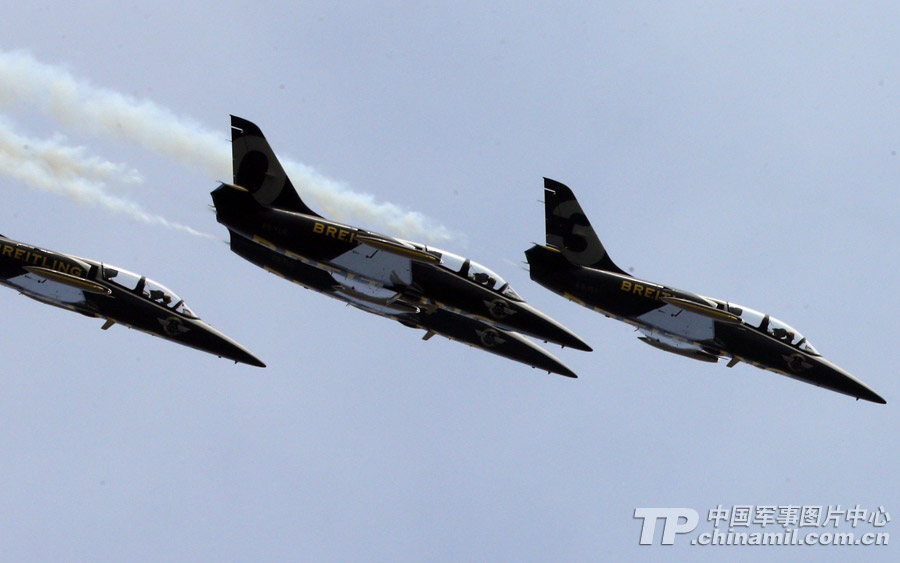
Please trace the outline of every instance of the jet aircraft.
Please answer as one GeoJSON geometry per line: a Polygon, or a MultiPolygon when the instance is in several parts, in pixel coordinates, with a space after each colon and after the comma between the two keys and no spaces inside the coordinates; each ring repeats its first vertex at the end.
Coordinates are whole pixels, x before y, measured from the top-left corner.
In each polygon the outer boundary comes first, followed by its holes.
{"type": "Polygon", "coordinates": [[[182,299],[169,289],[147,278],[108,264],[35,247],[0,235],[0,283],[38,301],[80,313],[87,316],[106,319],[101,328],[105,330],[117,323],[187,346],[238,362],[260,367],[266,366],[245,348],[198,318],[182,299]]]}
{"type": "Polygon", "coordinates": [[[635,278],[615,265],[607,253],[571,190],[561,183],[544,178],[546,245],[535,245],[525,252],[533,281],[579,304],[636,327],[643,334],[638,339],[656,348],[698,360],[715,363],[721,358],[729,358],[728,368],[742,362],[841,393],[882,404],[887,402],[865,384],[823,357],[809,341],[795,329],[773,317],[739,305],[635,278]]]}
{"type": "Polygon", "coordinates": [[[405,326],[424,329],[426,341],[435,333],[552,373],[575,377],[573,372],[553,356],[518,333],[524,333],[540,339],[587,351],[591,348],[568,329],[526,303],[501,276],[478,263],[446,251],[325,219],[305,204],[287,176],[260,129],[250,121],[231,116],[234,184],[222,184],[211,193],[218,221],[229,229],[231,251],[260,267],[306,287],[375,314],[397,320],[405,326]]]}

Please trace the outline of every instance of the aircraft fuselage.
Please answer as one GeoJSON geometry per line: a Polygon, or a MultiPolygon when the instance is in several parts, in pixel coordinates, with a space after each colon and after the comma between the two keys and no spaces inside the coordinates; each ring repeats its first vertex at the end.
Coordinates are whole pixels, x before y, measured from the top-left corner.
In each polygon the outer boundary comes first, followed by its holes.
{"type": "Polygon", "coordinates": [[[405,326],[424,329],[426,340],[437,334],[537,368],[572,377],[576,374],[554,357],[518,332],[588,351],[588,345],[560,324],[528,305],[499,275],[474,261],[425,245],[360,229],[321,217],[303,201],[259,127],[245,119],[231,115],[233,183],[223,183],[211,193],[218,222],[229,229],[231,251],[266,270],[365,311],[398,321],[405,326]]]}
{"type": "Polygon", "coordinates": [[[730,358],[729,367],[740,361],[799,380],[852,396],[880,403],[885,401],[861,381],[803,345],[804,340],[794,337],[793,329],[766,315],[723,301],[618,273],[572,264],[556,249],[537,245],[526,251],[532,279],[547,288],[581,305],[634,326],[643,334],[641,340],[659,349],[703,361],[716,362],[721,358],[730,358]]]}
{"type": "Polygon", "coordinates": [[[93,317],[107,319],[103,328],[108,328],[116,323],[236,361],[264,367],[263,363],[241,346],[194,315],[184,302],[168,289],[144,277],[95,261],[43,249],[0,236],[0,283],[38,301],[93,317]]]}
{"type": "MultiPolygon", "coordinates": [[[[569,330],[521,300],[508,298],[489,285],[491,280],[479,283],[466,275],[443,266],[440,258],[448,254],[419,244],[374,233],[316,216],[279,209],[256,206],[248,192],[236,186],[223,185],[212,192],[218,220],[231,231],[255,243],[331,275],[338,288],[338,299],[349,295],[351,302],[361,294],[379,295],[372,287],[382,288],[384,304],[371,312],[402,313],[412,309],[431,310],[441,309],[508,330],[520,332],[548,341],[585,350],[591,349],[569,330]],[[381,249],[372,244],[391,244],[381,249]]],[[[322,277],[307,271],[306,277],[317,278],[319,286],[326,283],[322,277]]],[[[367,303],[352,302],[367,309],[367,303]]],[[[469,268],[472,263],[466,259],[464,268],[469,268]]]]}

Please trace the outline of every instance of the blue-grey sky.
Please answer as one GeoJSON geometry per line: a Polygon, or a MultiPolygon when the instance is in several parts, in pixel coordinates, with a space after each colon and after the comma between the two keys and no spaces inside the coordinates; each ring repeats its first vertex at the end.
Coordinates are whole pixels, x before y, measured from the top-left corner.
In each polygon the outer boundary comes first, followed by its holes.
{"type": "MultiPolygon", "coordinates": [[[[261,371],[144,335],[39,304],[2,289],[0,415],[0,558],[7,560],[401,560],[705,560],[738,559],[897,560],[897,547],[691,547],[681,536],[674,547],[640,547],[636,507],[691,507],[704,519],[718,505],[884,506],[895,518],[885,529],[899,542],[897,340],[900,186],[900,10],[893,2],[701,3],[331,3],[27,3],[4,8],[0,60],[18,51],[79,84],[74,92],[48,91],[50,83],[16,72],[0,74],[0,129],[6,138],[67,148],[91,188],[214,238],[140,222],[128,215],[38,189],[27,162],[0,161],[0,234],[110,263],[153,277],[182,295],[201,317],[245,345],[269,365],[261,371]],[[420,340],[422,334],[275,278],[229,252],[208,195],[229,174],[202,160],[207,146],[227,148],[230,113],[256,121],[278,153],[358,192],[424,215],[434,234],[439,225],[458,235],[438,245],[497,269],[527,301],[569,326],[595,348],[593,353],[549,348],[580,375],[578,380],[552,376],[444,339],[420,340]],[[648,348],[627,327],[569,302],[529,281],[522,251],[543,237],[542,176],[565,182],[575,191],[614,260],[638,276],[763,310],[797,327],[825,355],[887,398],[887,406],[866,403],[750,367],[703,364],[648,348]],[[124,95],[124,104],[186,129],[145,133],[88,123],[109,92],[124,95]]],[[[377,217],[357,213],[346,220],[399,236],[377,217]]],[[[308,201],[317,210],[329,205],[326,194],[308,201]]]]}

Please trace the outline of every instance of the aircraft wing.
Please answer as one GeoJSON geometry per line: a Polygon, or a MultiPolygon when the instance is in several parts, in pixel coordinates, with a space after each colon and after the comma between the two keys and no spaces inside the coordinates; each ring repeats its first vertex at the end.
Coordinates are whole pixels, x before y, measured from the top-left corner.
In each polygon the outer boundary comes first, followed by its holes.
{"type": "Polygon", "coordinates": [[[442,259],[440,255],[421,246],[403,240],[390,238],[380,235],[372,233],[363,233],[361,232],[356,235],[355,239],[361,243],[370,247],[397,255],[408,259],[427,263],[440,264],[442,259]]]}
{"type": "Polygon", "coordinates": [[[428,330],[424,337],[427,341],[434,333],[453,340],[458,341],[480,349],[539,369],[573,378],[577,377],[574,372],[554,356],[518,333],[496,328],[482,322],[442,309],[429,312],[393,316],[406,326],[428,330]]]}
{"type": "Polygon", "coordinates": [[[93,291],[87,291],[85,287],[79,287],[69,280],[62,281],[53,277],[29,271],[21,271],[20,274],[3,279],[2,283],[20,292],[25,295],[41,302],[69,309],[81,307],[87,303],[86,293],[97,293],[93,291]]]}
{"type": "Polygon", "coordinates": [[[95,294],[107,296],[111,294],[111,290],[104,286],[89,280],[62,272],[42,267],[34,266],[24,266],[23,268],[29,273],[49,281],[52,281],[76,289],[95,294]]]}
{"type": "Polygon", "coordinates": [[[660,298],[663,302],[686,311],[710,318],[716,321],[732,324],[742,324],[740,317],[732,313],[715,307],[714,304],[702,303],[672,296],[666,297],[665,296],[660,298]]]}
{"type": "Polygon", "coordinates": [[[340,273],[340,269],[349,272],[354,272],[370,280],[375,281],[387,286],[408,285],[412,283],[412,261],[424,261],[419,257],[412,256],[419,251],[411,247],[408,254],[398,246],[393,246],[385,239],[365,238],[361,235],[356,238],[363,243],[331,260],[331,264],[338,267],[333,273],[340,273]]]}

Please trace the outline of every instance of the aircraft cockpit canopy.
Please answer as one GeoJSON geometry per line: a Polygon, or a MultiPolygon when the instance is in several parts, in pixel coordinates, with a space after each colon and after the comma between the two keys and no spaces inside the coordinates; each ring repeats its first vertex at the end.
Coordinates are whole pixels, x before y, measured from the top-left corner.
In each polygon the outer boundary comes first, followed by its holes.
{"type": "Polygon", "coordinates": [[[155,281],[126,270],[109,266],[102,265],[102,276],[104,280],[109,281],[138,294],[149,300],[157,303],[182,315],[193,318],[198,318],[179,296],[169,289],[155,281]]]}
{"type": "Polygon", "coordinates": [[[769,334],[782,341],[813,355],[820,355],[815,348],[803,335],[785,323],[773,317],[767,317],[768,321],[766,330],[769,334]]]}
{"type": "Polygon", "coordinates": [[[727,303],[728,311],[741,317],[744,322],[749,325],[765,332],[779,340],[797,348],[807,353],[814,355],[820,355],[814,346],[797,330],[783,322],[775,318],[751,309],[730,303],[727,303]]]}
{"type": "Polygon", "coordinates": [[[434,248],[430,248],[430,250],[440,252],[442,260],[442,266],[452,271],[460,274],[477,283],[500,294],[509,299],[516,301],[522,301],[522,299],[506,281],[496,273],[484,266],[478,263],[454,254],[434,248]]]}

